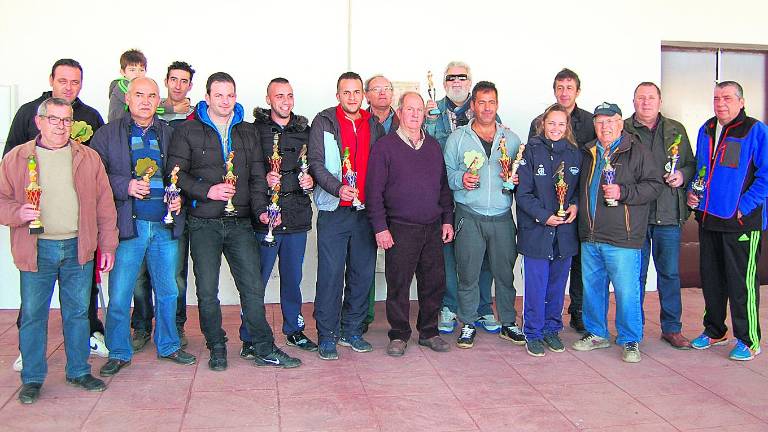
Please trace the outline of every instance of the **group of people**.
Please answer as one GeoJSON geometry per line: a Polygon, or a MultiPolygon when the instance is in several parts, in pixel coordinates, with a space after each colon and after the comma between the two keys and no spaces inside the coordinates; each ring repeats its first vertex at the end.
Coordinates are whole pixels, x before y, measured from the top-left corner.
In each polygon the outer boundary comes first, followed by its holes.
{"type": "Polygon", "coordinates": [[[736,344],[729,357],[748,361],[760,352],[758,258],[768,195],[768,126],[745,115],[743,90],[737,82],[725,81],[714,86],[714,116],[699,131],[695,158],[683,124],[661,115],[661,89],[651,82],[639,83],[634,92],[634,113],[625,119],[617,104],[603,102],[590,113],[575,105],[582,85],[576,73],[564,68],[552,81],[556,102],[532,122],[526,145],[500,120],[498,88],[490,81],[473,82],[470,67],[464,62],[449,62],[442,77],[446,96],[437,101],[406,90],[393,108],[393,84],[382,74],[364,80],[354,72],[341,73],[336,84],[338,104],[319,112],[312,121],[293,112],[294,94],[289,80],[275,77],[267,86],[267,109],[255,108],[253,124],[246,122],[233,77],[220,71],[207,77],[204,100],[192,105],[188,97],[195,71],[187,62],[172,62],[166,73],[167,98],[161,98],[158,83],[145,76],[148,61],[140,51],[130,50],[121,56],[121,77],[110,85],[109,123],[77,97],[82,86],[82,66],[71,58],[57,61],[50,72],[51,91],[20,107],[12,124],[0,168],[0,223],[10,226],[13,260],[20,271],[21,306],[18,320],[22,403],[36,402],[46,375],[47,320],[54,284],[58,280],[69,383],[91,391],[104,391],[105,383],[90,373],[89,350],[109,356],[98,375],[109,378],[130,365],[134,353],[144,349],[153,333],[158,358],[184,365],[195,364],[195,356],[185,351],[187,263],[191,254],[200,321],[212,371],[227,369],[227,349],[218,294],[221,257],[226,257],[239,295],[242,314],[240,356],[262,366],[297,368],[302,361],[279,348],[265,315],[264,294],[274,263],[279,257],[280,295],[286,344],[330,360],[339,359],[338,345],[360,353],[374,350],[364,336],[373,317],[377,247],[385,250],[386,317],[390,327],[387,355],[404,356],[411,336],[409,291],[415,274],[419,301],[418,344],[442,353],[451,347],[442,336],[459,328],[455,346],[472,348],[479,327],[522,347],[533,357],[566,350],[560,337],[565,291],[570,275],[570,325],[584,335],[571,346],[580,352],[612,346],[607,319],[610,282],[616,296],[616,343],[623,347],[623,361],[638,363],[643,332],[643,292],[651,254],[657,270],[662,336],[674,349],[702,348],[727,343],[726,306],[729,301],[736,344]],[[699,225],[705,315],[703,333],[691,342],[682,333],[678,261],[681,228],[693,208],[699,225]],[[317,209],[318,268],[314,306],[318,343],[306,335],[300,286],[308,232],[312,227],[312,200],[317,209]],[[513,270],[518,254],[522,254],[525,293],[522,320],[518,319],[513,270]],[[98,321],[98,273],[109,273],[106,327],[98,321]],[[490,286],[495,286],[495,314],[490,286]]]}

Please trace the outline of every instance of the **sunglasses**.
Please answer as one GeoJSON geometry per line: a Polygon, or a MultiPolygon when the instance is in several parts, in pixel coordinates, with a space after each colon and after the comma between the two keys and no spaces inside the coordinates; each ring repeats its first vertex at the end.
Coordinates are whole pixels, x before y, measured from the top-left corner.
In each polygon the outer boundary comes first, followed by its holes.
{"type": "Polygon", "coordinates": [[[449,74],[451,75],[446,75],[445,80],[446,82],[459,81],[464,81],[468,80],[468,78],[467,74],[449,74]]]}

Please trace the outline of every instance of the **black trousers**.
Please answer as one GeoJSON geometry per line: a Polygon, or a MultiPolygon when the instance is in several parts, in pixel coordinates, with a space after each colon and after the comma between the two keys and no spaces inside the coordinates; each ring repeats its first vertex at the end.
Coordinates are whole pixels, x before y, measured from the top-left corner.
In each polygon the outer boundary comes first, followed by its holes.
{"type": "Polygon", "coordinates": [[[568,309],[569,314],[572,315],[581,316],[583,300],[583,290],[581,264],[580,253],[579,251],[572,258],[570,273],[570,282],[569,289],[570,303],[568,309]]]}
{"type": "Polygon", "coordinates": [[[711,338],[719,338],[724,337],[728,329],[725,323],[728,302],[730,302],[730,312],[734,336],[753,349],[758,348],[761,335],[759,321],[759,283],[757,275],[757,265],[759,261],[761,248],[760,231],[730,232],[720,232],[707,230],[700,227],[699,231],[700,251],[700,271],[702,282],[702,289],[705,302],[704,333],[711,338]]]}

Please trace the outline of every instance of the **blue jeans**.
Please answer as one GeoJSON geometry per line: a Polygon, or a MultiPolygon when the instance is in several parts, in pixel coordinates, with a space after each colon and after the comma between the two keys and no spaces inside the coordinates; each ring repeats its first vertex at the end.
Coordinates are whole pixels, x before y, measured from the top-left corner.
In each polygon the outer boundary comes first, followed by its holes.
{"type": "Polygon", "coordinates": [[[65,349],[67,361],[65,370],[67,378],[77,378],[90,373],[91,369],[88,362],[90,329],[88,316],[93,270],[93,260],[84,265],[79,265],[77,238],[63,240],[37,240],[37,272],[20,271],[20,283],[22,311],[22,322],[19,332],[19,343],[24,365],[21,375],[22,383],[43,383],[47,373],[46,349],[47,345],[49,309],[55,283],[58,280],[65,349]]]}
{"type": "MultiPolygon", "coordinates": [[[[446,288],[442,304],[443,307],[447,307],[450,311],[456,313],[458,309],[458,279],[456,265],[455,250],[454,241],[444,244],[443,249],[446,280],[446,288]]],[[[479,279],[480,299],[477,315],[481,316],[493,314],[491,288],[493,277],[491,272],[487,253],[484,258],[479,279]]]]}
{"type": "Polygon", "coordinates": [[[524,332],[528,340],[540,340],[546,335],[559,333],[563,329],[562,318],[565,288],[571,266],[571,257],[550,260],[525,256],[523,260],[525,281],[524,310],[524,332]]]}
{"type": "Polygon", "coordinates": [[[663,333],[679,333],[682,328],[681,318],[682,310],[679,271],[679,258],[681,231],[681,227],[677,225],[653,225],[649,224],[646,239],[642,251],[642,263],[640,279],[641,287],[641,305],[644,300],[648,268],[651,252],[657,274],[657,289],[661,308],[660,313],[661,328],[663,333]]]}
{"type": "Polygon", "coordinates": [[[617,343],[640,342],[643,336],[640,296],[641,287],[638,275],[641,265],[641,250],[618,247],[603,243],[582,242],[581,247],[581,257],[584,294],[582,318],[586,329],[589,333],[608,339],[610,335],[607,324],[607,319],[609,304],[609,282],[613,284],[616,303],[616,326],[618,334],[617,343]]]}
{"type": "MultiPolygon", "coordinates": [[[[280,297],[280,303],[283,316],[283,323],[282,330],[285,335],[290,335],[304,330],[304,319],[301,313],[302,300],[301,283],[303,275],[302,270],[307,238],[307,232],[283,234],[275,233],[275,246],[271,247],[260,246],[261,282],[266,289],[275,262],[279,255],[280,297]]],[[[252,342],[241,314],[240,339],[244,342],[252,342]]],[[[265,238],[266,233],[256,233],[256,238],[259,243],[265,238]]]]}
{"type": "Polygon", "coordinates": [[[175,323],[178,290],[175,278],[175,272],[178,255],[178,241],[172,238],[172,232],[161,223],[142,220],[136,220],[136,238],[121,240],[116,252],[115,264],[109,278],[109,303],[106,321],[106,343],[109,350],[109,358],[127,361],[131,359],[133,354],[130,333],[130,306],[140,268],[145,259],[155,294],[155,304],[156,328],[154,334],[154,339],[158,355],[166,356],[175,352],[181,347],[175,323]]]}

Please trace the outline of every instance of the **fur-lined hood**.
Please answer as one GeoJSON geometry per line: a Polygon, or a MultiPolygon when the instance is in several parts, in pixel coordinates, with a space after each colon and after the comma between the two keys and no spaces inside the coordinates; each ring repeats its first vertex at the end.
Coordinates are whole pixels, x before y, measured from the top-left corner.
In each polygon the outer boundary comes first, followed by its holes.
{"type": "MultiPolygon", "coordinates": [[[[309,122],[307,118],[292,112],[291,117],[285,129],[298,132],[301,132],[307,129],[309,122]]],[[[254,119],[255,117],[254,124],[258,125],[261,124],[268,124],[272,121],[270,116],[271,110],[266,108],[256,107],[253,111],[254,119]]]]}

